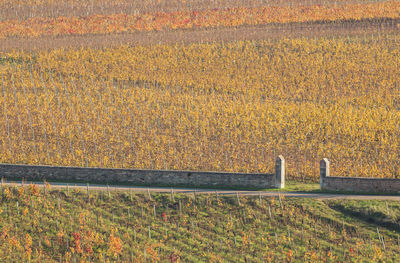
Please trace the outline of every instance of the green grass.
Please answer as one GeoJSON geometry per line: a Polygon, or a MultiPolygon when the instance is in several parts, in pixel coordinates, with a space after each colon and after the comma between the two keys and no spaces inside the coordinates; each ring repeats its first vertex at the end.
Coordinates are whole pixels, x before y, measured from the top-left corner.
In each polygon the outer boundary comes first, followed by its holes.
{"type": "MultiPolygon", "coordinates": [[[[92,191],[64,190],[54,190],[29,186],[3,188],[0,194],[0,262],[170,262],[179,258],[180,262],[400,262],[398,241],[400,208],[399,202],[371,201],[352,201],[334,200],[324,201],[312,199],[288,198],[267,198],[236,196],[219,196],[215,193],[200,195],[169,194],[141,193],[125,191],[92,191]]],[[[291,189],[313,191],[314,185],[293,184],[291,189]]]]}
{"type": "Polygon", "coordinates": [[[288,192],[308,192],[312,193],[321,192],[319,183],[307,183],[292,181],[287,181],[285,184],[285,188],[281,189],[279,189],[279,191],[288,192]]]}

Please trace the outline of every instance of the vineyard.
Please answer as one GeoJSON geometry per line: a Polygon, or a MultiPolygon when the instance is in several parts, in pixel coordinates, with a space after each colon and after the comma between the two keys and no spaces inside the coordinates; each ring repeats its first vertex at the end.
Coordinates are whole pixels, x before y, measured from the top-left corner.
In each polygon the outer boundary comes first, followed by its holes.
{"type": "Polygon", "coordinates": [[[286,157],[288,179],[317,181],[319,176],[318,161],[325,157],[332,161],[332,175],[399,178],[400,174],[400,60],[399,35],[400,3],[396,1],[334,1],[328,0],[292,1],[287,0],[265,1],[224,0],[212,1],[187,0],[160,1],[91,1],[65,0],[56,2],[45,0],[30,1],[0,0],[0,51],[0,70],[0,163],[100,167],[270,173],[277,154],[286,157]],[[204,41],[204,34],[217,36],[220,32],[222,41],[204,41]],[[308,37],[297,37],[295,32],[306,31],[308,37]],[[78,48],[64,48],[75,41],[78,48]],[[138,44],[143,36],[147,37],[144,45],[138,44]],[[34,52],[28,48],[37,40],[34,52]]]}
{"type": "Polygon", "coordinates": [[[320,201],[316,200],[255,197],[209,195],[147,194],[125,191],[81,191],[75,188],[53,190],[48,183],[44,189],[33,185],[14,187],[2,186],[0,198],[0,261],[6,262],[224,262],[399,262],[399,237],[398,231],[399,202],[371,201],[320,201]]]}
{"type": "MultiPolygon", "coordinates": [[[[192,182],[194,171],[244,172],[260,178],[259,173],[286,172],[287,191],[309,191],[307,198],[286,198],[276,189],[276,197],[221,194],[215,192],[186,194],[127,191],[107,186],[102,190],[69,186],[56,188],[44,181],[44,186],[3,184],[2,177],[0,188],[0,262],[246,262],[399,262],[400,205],[398,201],[340,200],[327,193],[315,193],[320,176],[319,161],[323,158],[330,160],[330,175],[390,178],[400,179],[400,2],[392,0],[92,0],[0,0],[0,163],[61,166],[73,167],[49,167],[63,175],[80,167],[124,168],[162,170],[190,170],[181,173],[192,182]],[[273,167],[278,154],[285,158],[285,166],[273,167]]],[[[36,178],[43,178],[43,173],[24,165],[36,178]]],[[[16,176],[14,172],[5,167],[5,176],[16,176]]],[[[232,185],[235,174],[224,175],[232,185]]],[[[357,182],[378,180],[356,178],[357,182]]],[[[108,178],[108,172],[103,172],[101,178],[108,178]]]]}
{"type": "Polygon", "coordinates": [[[286,0],[144,0],[140,1],[120,0],[111,1],[109,0],[91,0],[87,1],[77,0],[61,0],[56,2],[52,0],[28,0],[24,1],[18,0],[0,0],[0,20],[22,20],[35,17],[42,18],[73,17],[78,17],[98,15],[107,15],[120,14],[135,15],[147,13],[167,13],[179,11],[187,11],[210,10],[217,9],[222,10],[230,8],[249,8],[272,7],[321,7],[339,8],[350,5],[358,5],[363,9],[363,4],[371,5],[375,8],[381,6],[382,0],[304,0],[300,1],[286,0]]]}
{"type": "Polygon", "coordinates": [[[42,51],[35,53],[16,52],[4,54],[0,60],[2,117],[0,121],[1,162],[77,166],[231,171],[238,172],[272,172],[275,156],[283,154],[287,161],[289,178],[318,179],[318,161],[325,156],[332,161],[334,175],[398,177],[400,164],[400,110],[400,51],[396,34],[382,38],[290,39],[207,44],[175,45],[123,46],[116,48],[42,51]]]}
{"type": "MultiPolygon", "coordinates": [[[[394,1],[364,4],[349,4],[338,6],[324,6],[318,5],[294,7],[290,6],[282,7],[276,6],[252,8],[240,7],[225,9],[215,9],[192,11],[158,12],[154,13],[134,14],[95,15],[83,17],[68,17],[46,18],[36,17],[20,21],[13,19],[0,21],[0,38],[11,37],[36,37],[46,35],[75,35],[119,33],[141,31],[153,31],[218,27],[236,27],[246,25],[259,25],[275,23],[326,22],[334,21],[384,19],[400,19],[400,2],[394,1]]],[[[397,20],[392,21],[395,25],[397,20]]]]}

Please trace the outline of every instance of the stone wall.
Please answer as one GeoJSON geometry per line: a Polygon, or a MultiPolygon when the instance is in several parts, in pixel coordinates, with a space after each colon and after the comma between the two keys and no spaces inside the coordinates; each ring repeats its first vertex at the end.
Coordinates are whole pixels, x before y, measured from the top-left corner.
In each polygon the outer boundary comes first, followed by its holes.
{"type": "Polygon", "coordinates": [[[123,169],[90,168],[72,167],[39,166],[23,165],[0,164],[0,177],[15,180],[20,180],[23,178],[29,181],[43,181],[41,180],[64,182],[83,182],[103,184],[117,184],[167,186],[210,187],[251,188],[261,189],[266,188],[282,188],[284,185],[285,169],[280,166],[284,163],[283,157],[279,156],[277,160],[277,165],[278,171],[274,174],[254,174],[234,173],[212,172],[180,171],[145,170],[123,169]]]}
{"type": "Polygon", "coordinates": [[[365,192],[363,193],[385,193],[400,194],[400,179],[378,178],[347,177],[340,177],[330,176],[329,168],[330,164],[328,160],[324,158],[324,159],[320,161],[320,186],[321,190],[338,191],[365,192]]]}

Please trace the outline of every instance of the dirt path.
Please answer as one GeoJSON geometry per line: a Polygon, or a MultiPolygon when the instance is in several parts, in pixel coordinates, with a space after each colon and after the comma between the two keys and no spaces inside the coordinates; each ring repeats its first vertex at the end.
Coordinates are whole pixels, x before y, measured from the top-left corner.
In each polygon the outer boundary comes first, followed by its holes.
{"type": "Polygon", "coordinates": [[[55,37],[50,36],[34,38],[14,38],[0,39],[0,51],[23,50],[27,51],[60,48],[71,48],[90,47],[97,48],[118,46],[123,44],[130,45],[145,45],[162,43],[166,44],[183,43],[194,43],[245,40],[256,40],[301,37],[325,37],[348,36],[357,36],[362,37],[373,34],[377,36],[380,34],[400,33],[400,21],[396,20],[390,21],[365,21],[322,24],[316,23],[309,24],[305,23],[297,24],[279,24],[256,26],[244,26],[237,28],[217,28],[194,30],[186,30],[155,32],[143,32],[120,34],[94,35],[63,36],[55,37]]]}
{"type": "MultiPolygon", "coordinates": [[[[251,196],[274,197],[282,196],[286,198],[310,198],[323,200],[332,199],[341,199],[364,200],[383,200],[400,201],[400,195],[374,195],[344,194],[322,193],[298,192],[272,191],[254,191],[234,190],[212,189],[179,188],[163,187],[151,187],[129,186],[121,186],[115,185],[111,186],[103,185],[72,184],[62,183],[50,183],[50,189],[65,189],[69,188],[70,190],[77,188],[85,192],[89,186],[89,190],[112,191],[124,191],[143,192],[164,193],[168,193],[199,194],[228,195],[251,196]]],[[[32,182],[25,182],[23,185],[21,182],[7,182],[2,185],[15,186],[28,185],[32,182]]],[[[31,183],[40,187],[44,186],[43,182],[33,182],[31,183]]]]}

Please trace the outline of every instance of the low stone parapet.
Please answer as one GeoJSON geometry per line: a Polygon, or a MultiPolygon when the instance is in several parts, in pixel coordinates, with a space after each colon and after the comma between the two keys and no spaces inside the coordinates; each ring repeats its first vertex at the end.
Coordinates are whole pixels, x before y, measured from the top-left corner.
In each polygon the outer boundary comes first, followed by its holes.
{"type": "Polygon", "coordinates": [[[283,188],[285,179],[285,162],[282,156],[278,156],[276,163],[276,172],[273,174],[256,174],[236,173],[214,172],[185,171],[163,170],[148,170],[126,169],[72,167],[48,166],[19,165],[9,164],[0,164],[0,177],[8,179],[18,180],[39,181],[45,180],[49,181],[70,182],[83,182],[103,184],[116,184],[170,186],[206,187],[239,188],[252,188],[256,189],[271,188],[283,188]]]}
{"type": "Polygon", "coordinates": [[[320,186],[321,190],[336,191],[360,192],[369,193],[381,193],[400,194],[400,179],[384,178],[377,178],[355,177],[344,177],[330,176],[330,162],[325,158],[320,161],[320,186]]]}

